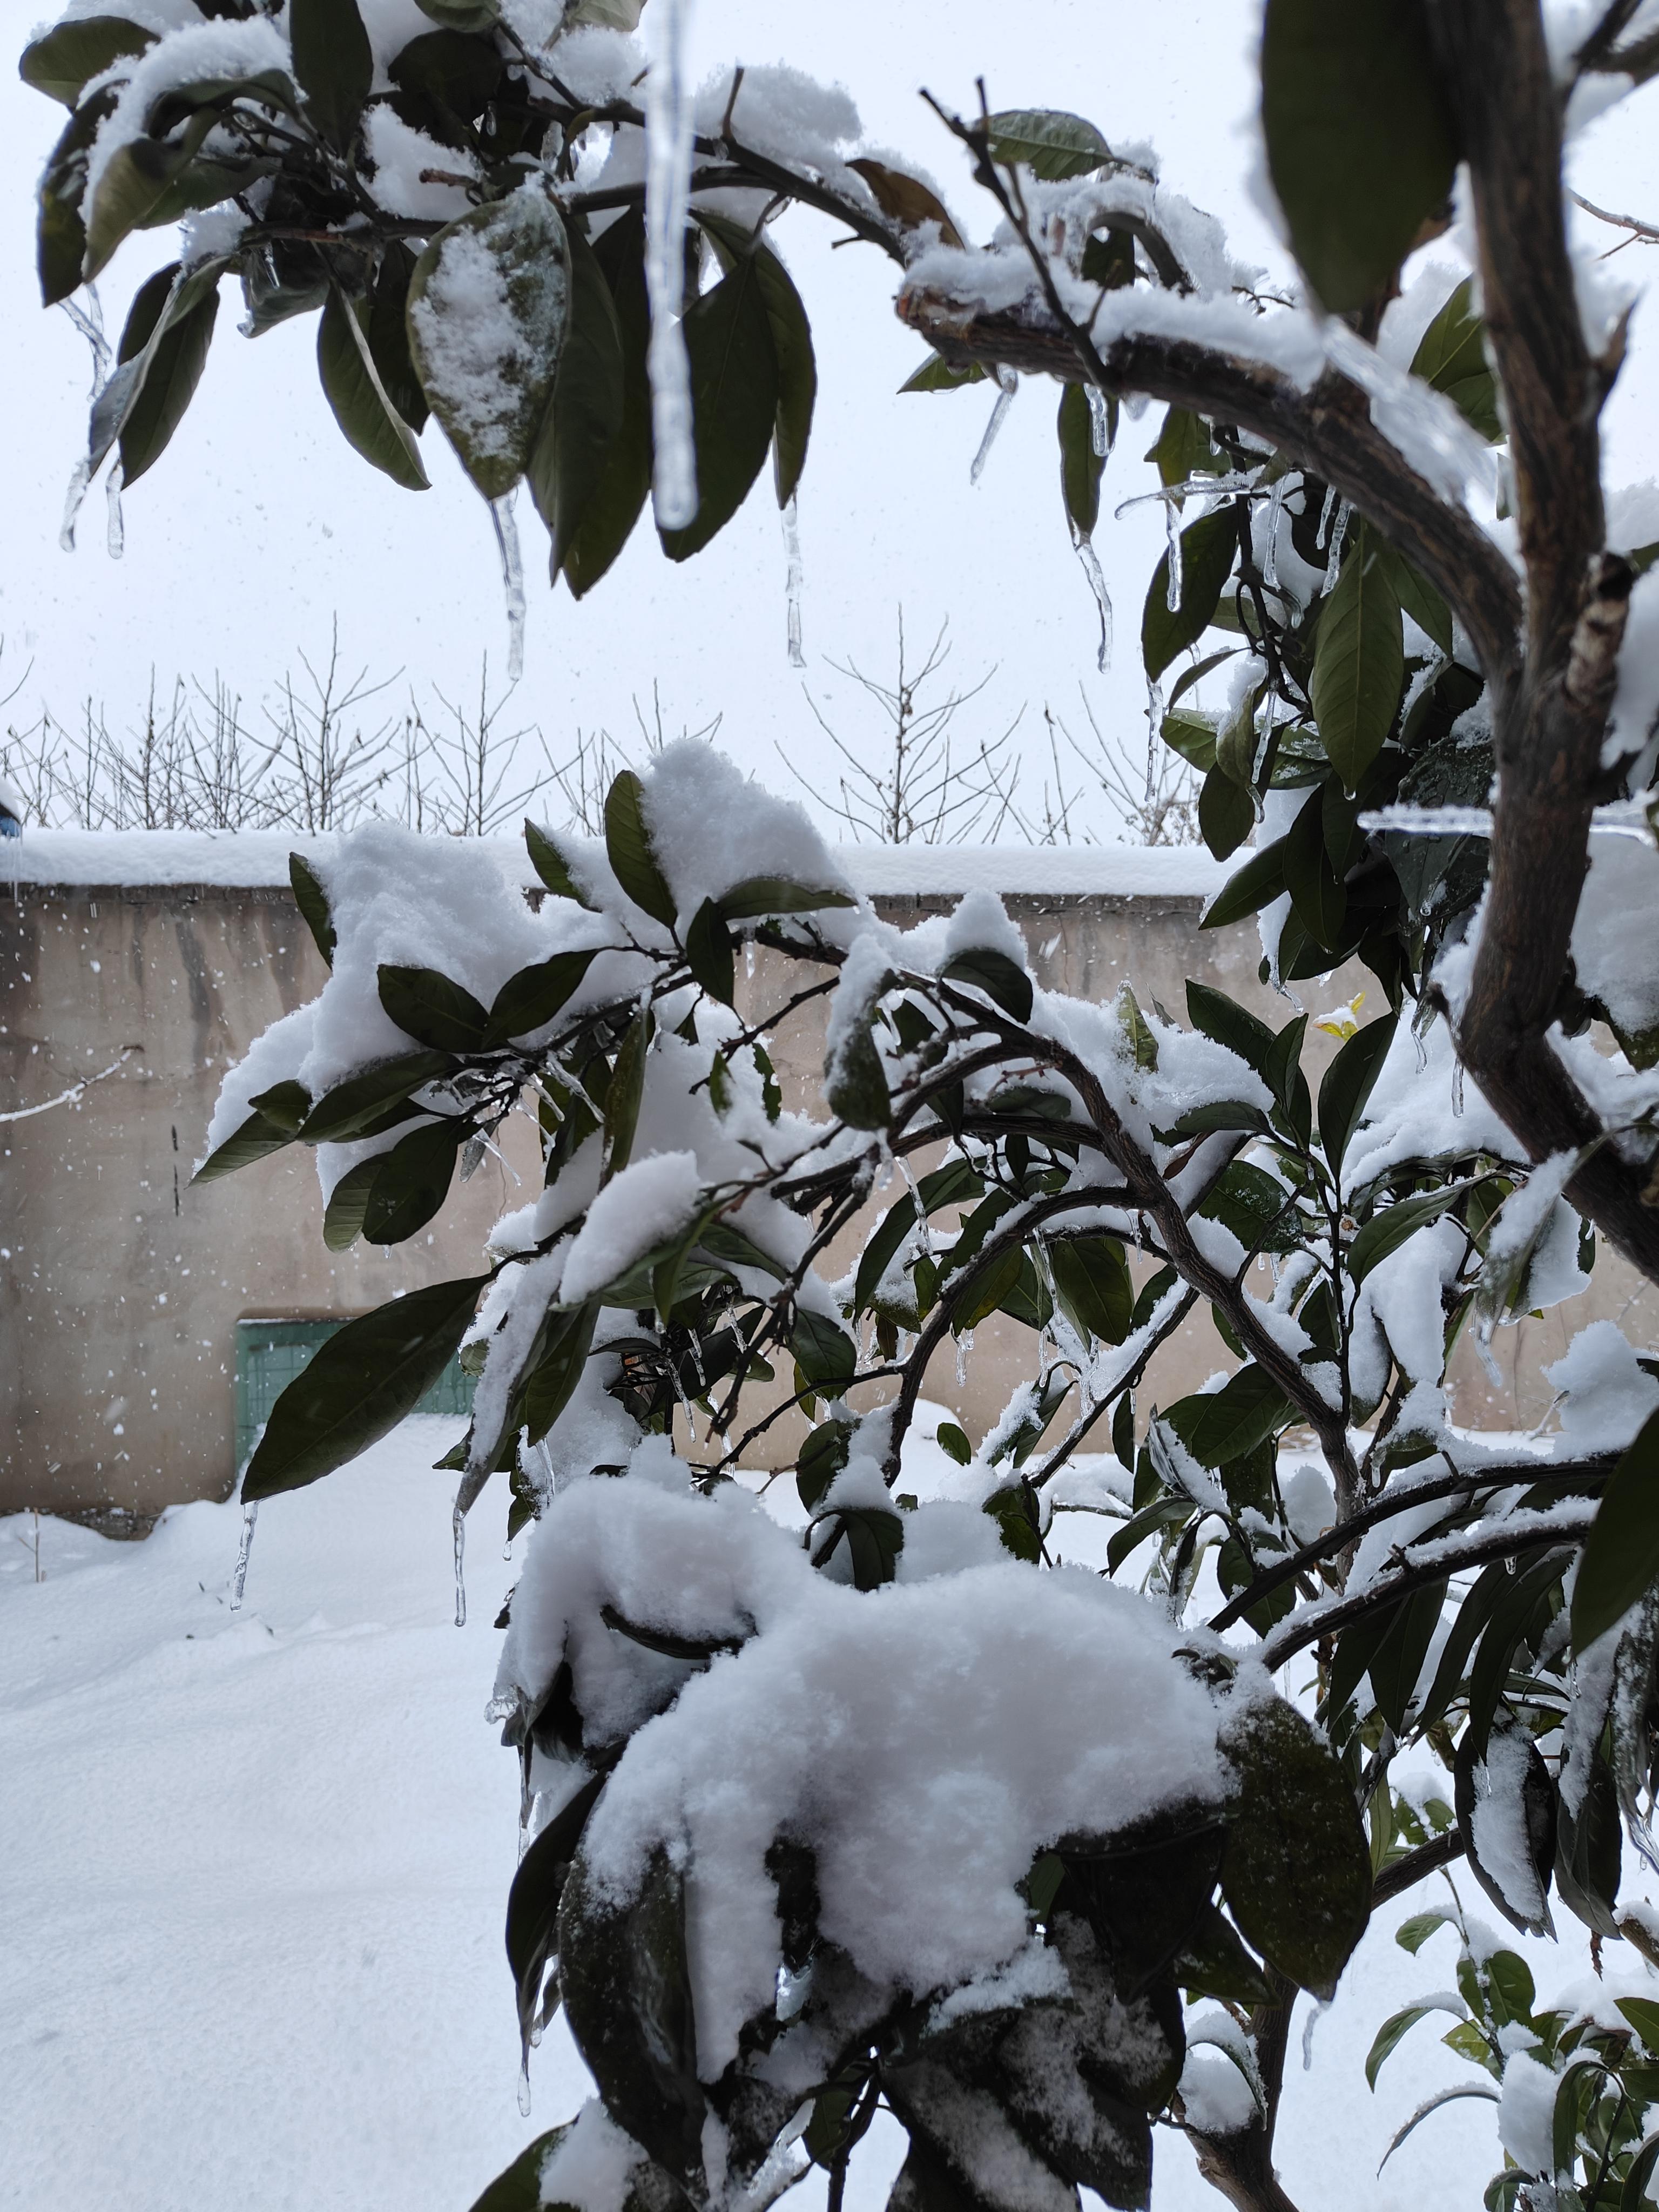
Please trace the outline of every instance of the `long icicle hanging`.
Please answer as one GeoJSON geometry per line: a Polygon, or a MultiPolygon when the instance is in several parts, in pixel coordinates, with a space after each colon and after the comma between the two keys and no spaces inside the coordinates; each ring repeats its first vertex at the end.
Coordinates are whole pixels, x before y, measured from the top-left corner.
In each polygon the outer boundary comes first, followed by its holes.
{"type": "Polygon", "coordinates": [[[685,276],[684,245],[691,159],[692,106],[687,79],[686,48],[691,0],[658,0],[646,21],[653,53],[646,83],[647,147],[647,281],[651,323],[647,363],[653,407],[654,511],[659,528],[681,529],[691,522],[698,505],[689,360],[683,329],[685,276]]]}
{"type": "Polygon", "coordinates": [[[1016,373],[1000,363],[994,371],[999,387],[999,394],[977,452],[970,468],[970,483],[977,484],[1018,389],[1018,380],[1016,373]]]}
{"type": "Polygon", "coordinates": [[[799,538],[796,495],[792,495],[781,514],[787,562],[786,582],[788,661],[793,669],[804,669],[806,665],[803,650],[802,608],[803,562],[799,538]]]}
{"type": "Polygon", "coordinates": [[[521,550],[514,507],[516,489],[489,504],[500,554],[509,636],[508,678],[514,684],[522,678],[526,615],[521,550]]]}

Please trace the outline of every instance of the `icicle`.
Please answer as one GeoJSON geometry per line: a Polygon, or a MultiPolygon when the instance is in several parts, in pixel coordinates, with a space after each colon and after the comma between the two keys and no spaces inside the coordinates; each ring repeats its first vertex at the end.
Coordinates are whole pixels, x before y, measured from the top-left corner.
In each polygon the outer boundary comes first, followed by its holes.
{"type": "Polygon", "coordinates": [[[118,560],[123,557],[125,548],[125,536],[121,498],[124,479],[121,465],[118,458],[106,480],[106,545],[109,557],[118,560]]]}
{"type": "Polygon", "coordinates": [[[1282,475],[1272,487],[1266,520],[1262,574],[1264,585],[1269,591],[1277,591],[1279,585],[1278,555],[1278,538],[1285,499],[1288,477],[1282,475]]]}
{"type": "Polygon", "coordinates": [[[1000,364],[995,373],[999,387],[999,394],[970,470],[970,483],[977,484],[1018,388],[1018,376],[1011,370],[1000,364]]]}
{"type": "Polygon", "coordinates": [[[1345,499],[1340,502],[1332,532],[1325,574],[1321,589],[1321,598],[1328,596],[1334,587],[1340,575],[1343,544],[1351,512],[1350,503],[1345,499]]]}
{"type": "Polygon", "coordinates": [[[453,1537],[455,1595],[455,1626],[463,1628],[466,1622],[466,1604],[464,1574],[465,1504],[461,1501],[465,1493],[465,1489],[458,1494],[453,1512],[453,1537]]]}
{"type": "Polygon", "coordinates": [[[1305,2021],[1302,2039],[1302,2057],[1304,2071],[1310,2071],[1311,2068],[1313,2037],[1317,2025],[1330,2008],[1328,2002],[1316,1999],[1305,2021]]]}
{"type": "Polygon", "coordinates": [[[521,2063],[517,2091],[518,2106],[522,2118],[529,2118],[532,2109],[528,2063],[528,2053],[526,2050],[521,2063]]]}
{"type": "Polygon", "coordinates": [[[972,1347],[973,1333],[970,1329],[956,1339],[956,1370],[957,1388],[961,1390],[965,1389],[967,1382],[967,1360],[972,1347]]]}
{"type": "Polygon", "coordinates": [[[59,537],[60,548],[66,552],[74,550],[76,526],[93,474],[89,459],[83,458],[76,465],[68,487],[59,537]]]}
{"type": "Polygon", "coordinates": [[[1316,541],[1316,550],[1322,550],[1326,549],[1331,523],[1338,500],[1338,495],[1334,488],[1328,488],[1316,541]]]}
{"type": "Polygon", "coordinates": [[[237,1559],[233,1575],[230,1610],[236,1611],[241,1607],[258,1513],[258,1500],[245,1504],[243,1510],[243,1524],[237,1559]]]}
{"type": "Polygon", "coordinates": [[[514,509],[514,492],[511,491],[489,504],[500,552],[509,634],[508,679],[515,683],[522,678],[526,622],[526,599],[521,555],[514,509]]]}
{"type": "Polygon", "coordinates": [[[1145,798],[1148,804],[1152,801],[1155,790],[1157,749],[1160,741],[1164,708],[1161,688],[1156,681],[1149,678],[1147,713],[1148,732],[1146,777],[1145,798]]]}
{"type": "Polygon", "coordinates": [[[1164,503],[1168,555],[1168,573],[1166,603],[1168,611],[1174,613],[1179,611],[1182,602],[1184,581],[1182,550],[1178,514],[1173,500],[1164,503]]]}
{"type": "Polygon", "coordinates": [[[1455,1118],[1462,1118],[1465,1109],[1464,1089],[1464,1068],[1461,1059],[1454,1058],[1451,1090],[1453,1112],[1455,1118]]]}
{"type": "Polygon", "coordinates": [[[1109,450],[1109,415],[1105,396],[1097,386],[1091,385],[1086,387],[1091,421],[1091,448],[1096,458],[1104,459],[1109,450]]]}
{"type": "Polygon", "coordinates": [[[793,493],[781,514],[787,558],[787,647],[790,667],[804,670],[805,664],[802,646],[801,595],[803,577],[796,498],[793,493]]]}
{"type": "Polygon", "coordinates": [[[1097,556],[1090,538],[1079,535],[1075,538],[1076,550],[1099,611],[1101,634],[1097,660],[1098,672],[1104,673],[1109,668],[1113,636],[1113,610],[1110,598],[1097,556]]]}
{"type": "Polygon", "coordinates": [[[647,280],[651,322],[647,367],[652,394],[655,462],[653,484],[656,521],[662,529],[681,529],[691,522],[698,506],[689,361],[682,326],[685,280],[684,243],[692,146],[692,105],[686,74],[686,39],[691,0],[659,0],[647,21],[654,36],[646,87],[647,131],[647,280]]]}

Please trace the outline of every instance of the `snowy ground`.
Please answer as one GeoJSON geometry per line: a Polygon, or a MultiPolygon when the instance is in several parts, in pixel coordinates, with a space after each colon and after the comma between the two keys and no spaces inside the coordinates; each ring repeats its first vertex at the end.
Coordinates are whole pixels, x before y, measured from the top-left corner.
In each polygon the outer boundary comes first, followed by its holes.
{"type": "MultiPolygon", "coordinates": [[[[0,1838],[5,1933],[0,1946],[0,2077],[6,2081],[0,2204],[45,2212],[110,2204],[134,2212],[461,2212],[532,2134],[570,2114],[586,2093],[582,2067],[557,2029],[534,2057],[532,2117],[518,2112],[516,2033],[500,1928],[515,1856],[516,1765],[482,1718],[500,1640],[490,1624],[516,1569],[501,1559],[499,1480],[475,1510],[469,1558],[469,1626],[453,1629],[447,1522],[453,1477],[430,1471],[457,1425],[416,1420],[340,1475],[264,1508],[241,1613],[228,1607],[240,1518],[234,1507],[195,1504],[171,1511],[146,1543],[118,1545],[52,1519],[40,1522],[39,1584],[28,1518],[0,1519],[0,1838]]],[[[1346,2212],[1415,2212],[1422,2203],[1474,2208],[1498,2160],[1491,2106],[1462,2102],[1432,2118],[1376,2179],[1388,2136],[1433,2089],[1474,2076],[1422,2027],[1368,2093],[1362,2063],[1377,2023],[1401,2003],[1452,1980],[1453,1942],[1443,1932],[1413,1960],[1391,1943],[1389,1929],[1425,1892],[1371,1930],[1301,2069],[1302,2001],[1279,2141],[1283,2180],[1307,2212],[1341,2197],[1346,2212]]],[[[1160,2135],[1154,2212],[1220,2208],[1177,2138],[1160,2135]]],[[[870,2139],[848,2212],[878,2212],[900,2149],[896,2132],[870,2139]]],[[[1582,1951],[1516,1940],[1547,1991],[1583,1972],[1582,1951]]],[[[817,2212],[823,2187],[806,2184],[789,2203],[817,2212]]]]}

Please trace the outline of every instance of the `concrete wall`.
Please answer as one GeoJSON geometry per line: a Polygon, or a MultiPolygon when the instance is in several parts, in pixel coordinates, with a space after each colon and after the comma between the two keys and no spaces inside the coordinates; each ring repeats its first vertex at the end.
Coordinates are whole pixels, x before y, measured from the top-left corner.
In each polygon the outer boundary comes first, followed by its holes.
{"type": "MultiPolygon", "coordinates": [[[[144,1524],[166,1502],[228,1493],[233,1480],[234,1330],[240,1317],[349,1316],[405,1289],[472,1270],[490,1223],[533,1190],[538,1172],[527,1144],[508,1154],[523,1183],[491,1159],[411,1245],[331,1255],[321,1242],[321,1200],[309,1154],[293,1152],[201,1188],[188,1183],[222,1073],[270,1022],[316,993],[324,971],[285,888],[125,884],[22,887],[0,894],[0,1116],[22,1114],[130,1054],[76,1102],[0,1123],[0,1511],[31,1505],[144,1524]]],[[[1199,933],[1196,896],[1057,893],[1009,896],[1042,982],[1091,998],[1110,997],[1122,980],[1180,1016],[1187,975],[1213,982],[1279,1024],[1287,1009],[1257,981],[1255,927],[1199,933]]],[[[1525,1426],[1542,1417],[1551,1396],[1540,1370],[1592,1314],[1614,1313],[1639,1341],[1659,1336],[1656,1295],[1616,1261],[1603,1260],[1594,1288],[1566,1309],[1498,1334],[1497,1382],[1462,1348],[1454,1368],[1455,1413],[1474,1425],[1525,1426]]],[[[981,1328],[966,1388],[946,1353],[927,1389],[980,1434],[1031,1365],[1034,1339],[1000,1319],[981,1328]]],[[[1160,1354],[1146,1396],[1166,1402],[1230,1361],[1206,1319],[1160,1354]]],[[[775,1057],[794,1103],[822,1064],[822,1009],[815,1005],[779,1030],[775,1057]]],[[[787,996],[772,958],[761,957],[745,991],[754,1007],[787,996]]],[[[902,924],[951,904],[946,897],[885,896],[880,909],[902,924]]],[[[1346,970],[1310,994],[1315,1007],[1335,1004],[1371,980],[1346,970]]],[[[850,1267],[863,1232],[852,1231],[830,1267],[850,1267]]],[[[1316,1057],[1335,1048],[1316,1035],[1316,1057]]]]}

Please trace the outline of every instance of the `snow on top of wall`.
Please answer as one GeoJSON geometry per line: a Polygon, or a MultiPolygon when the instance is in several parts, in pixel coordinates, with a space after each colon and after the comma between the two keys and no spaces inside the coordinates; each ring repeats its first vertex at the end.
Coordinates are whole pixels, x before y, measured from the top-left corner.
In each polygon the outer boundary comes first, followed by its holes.
{"type": "MultiPolygon", "coordinates": [[[[832,846],[829,851],[852,888],[869,896],[916,895],[957,896],[979,889],[1007,896],[1030,895],[1208,898],[1225,882],[1232,865],[1216,862],[1201,848],[1103,845],[1072,847],[832,846]]],[[[287,888],[291,852],[326,863],[341,842],[335,836],[305,836],[289,832],[89,831],[25,828],[24,836],[0,851],[0,892],[13,876],[22,885],[159,888],[172,885],[208,885],[226,889],[287,888]]],[[[520,838],[504,836],[476,841],[510,878],[529,885],[537,882],[520,838]]]]}

